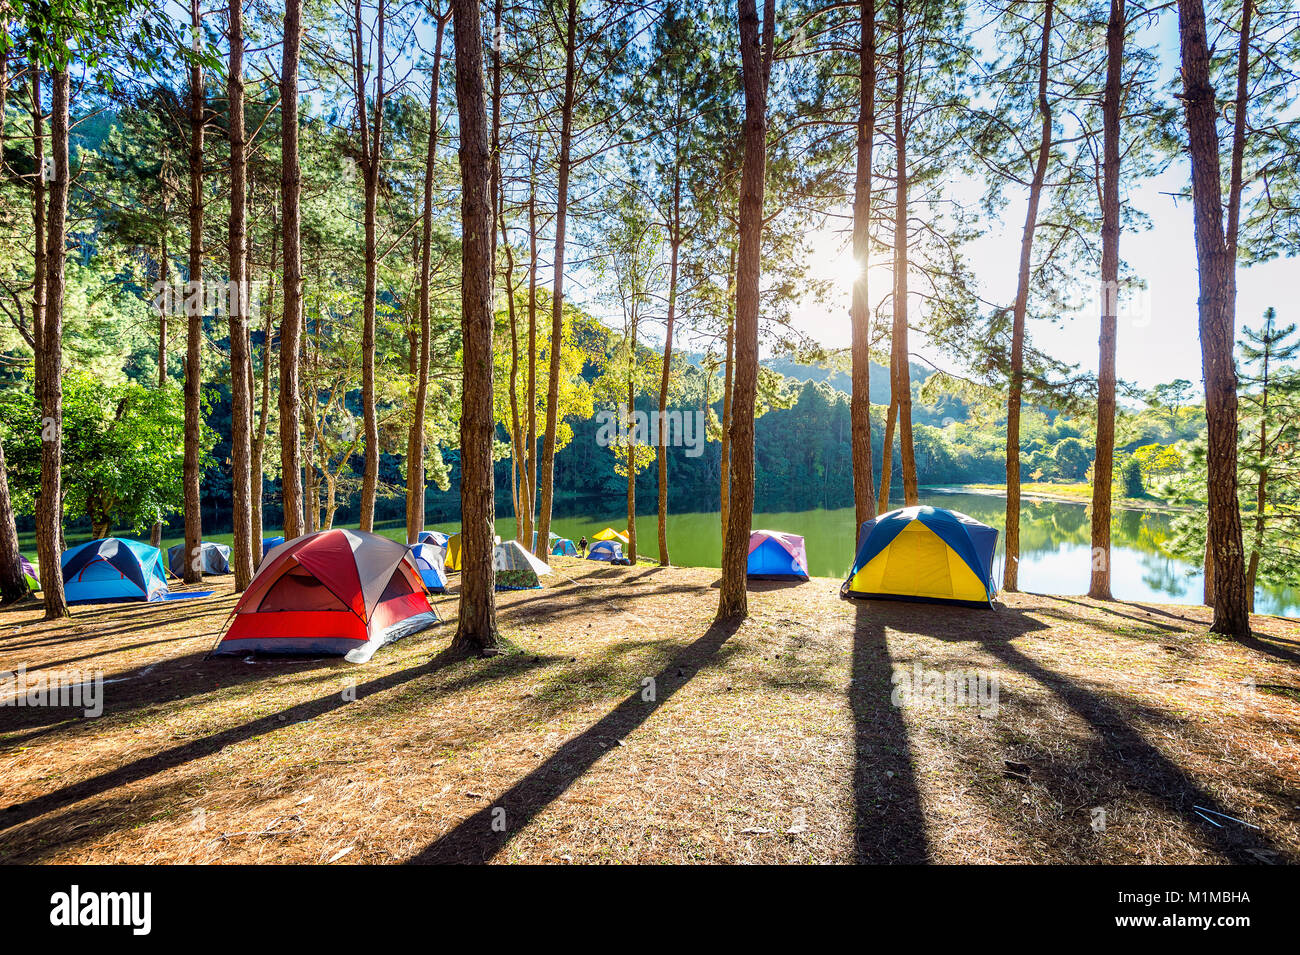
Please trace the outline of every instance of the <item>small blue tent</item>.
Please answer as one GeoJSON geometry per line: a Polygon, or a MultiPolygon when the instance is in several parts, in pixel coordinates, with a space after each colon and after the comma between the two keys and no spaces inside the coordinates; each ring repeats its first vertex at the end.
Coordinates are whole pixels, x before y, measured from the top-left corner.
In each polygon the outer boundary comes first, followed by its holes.
{"type": "Polygon", "coordinates": [[[425,586],[431,593],[445,593],[447,582],[445,570],[446,546],[430,541],[415,544],[410,550],[425,586]]]}
{"type": "Polygon", "coordinates": [[[842,588],[843,596],[909,600],[983,607],[990,607],[997,590],[992,571],[998,531],[960,512],[926,506],[914,506],[893,510],[861,525],[857,554],[851,571],[842,588]]]}
{"type": "Polygon", "coordinates": [[[417,543],[433,543],[445,548],[448,542],[448,535],[435,530],[420,531],[417,537],[417,543]]]}
{"type": "Polygon", "coordinates": [[[611,561],[623,558],[621,546],[616,541],[596,541],[590,546],[586,560],[611,561]]]}
{"type": "Polygon", "coordinates": [[[778,531],[756,530],[751,532],[747,562],[747,576],[755,578],[780,579],[809,579],[805,541],[801,536],[778,531]]]}
{"type": "Polygon", "coordinates": [[[115,538],[94,540],[64,552],[61,561],[66,596],[69,604],[114,602],[132,600],[151,601],[165,599],[168,593],[161,550],[141,542],[115,538]]]}
{"type": "Polygon", "coordinates": [[[271,549],[285,542],[285,538],[282,536],[263,538],[262,545],[262,556],[265,557],[271,549]]]}
{"type": "Polygon", "coordinates": [[[571,539],[563,538],[555,538],[551,540],[550,551],[551,555],[556,556],[565,556],[578,557],[577,547],[571,539]]]}

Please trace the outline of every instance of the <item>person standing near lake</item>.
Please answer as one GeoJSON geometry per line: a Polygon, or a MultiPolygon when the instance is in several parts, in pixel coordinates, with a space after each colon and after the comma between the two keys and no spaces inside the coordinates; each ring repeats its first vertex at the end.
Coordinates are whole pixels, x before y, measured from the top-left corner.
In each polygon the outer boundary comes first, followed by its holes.
{"type": "Polygon", "coordinates": [[[586,537],[582,536],[578,544],[579,552],[581,557],[585,559],[588,543],[586,537]]]}

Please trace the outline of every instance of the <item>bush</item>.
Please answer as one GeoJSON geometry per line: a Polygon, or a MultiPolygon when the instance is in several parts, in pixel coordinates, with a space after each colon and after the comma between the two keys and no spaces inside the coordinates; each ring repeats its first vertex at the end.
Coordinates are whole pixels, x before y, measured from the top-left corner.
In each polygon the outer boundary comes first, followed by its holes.
{"type": "Polygon", "coordinates": [[[1138,460],[1131,455],[1126,455],[1117,461],[1115,469],[1119,485],[1122,489],[1123,496],[1134,498],[1146,496],[1141,467],[1138,460]]]}

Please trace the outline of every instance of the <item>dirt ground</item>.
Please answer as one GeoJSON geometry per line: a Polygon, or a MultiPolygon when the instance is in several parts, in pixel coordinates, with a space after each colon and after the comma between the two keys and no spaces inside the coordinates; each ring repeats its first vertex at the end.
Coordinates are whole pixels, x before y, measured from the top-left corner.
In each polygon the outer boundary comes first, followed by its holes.
{"type": "Polygon", "coordinates": [[[212,598],[83,608],[68,622],[44,623],[35,604],[0,613],[0,861],[32,863],[415,862],[798,862],[1283,863],[1300,859],[1300,621],[1257,616],[1255,638],[1245,645],[1208,637],[1205,608],[1095,603],[1085,598],[1012,595],[995,611],[839,599],[837,580],[751,584],[751,617],[740,626],[715,625],[717,570],[608,566],[558,557],[544,589],[498,594],[499,623],[511,651],[485,660],[446,657],[456,612],[454,593],[436,601],[445,624],[382,649],[364,666],[333,659],[205,659],[234,603],[230,577],[214,578],[212,598]],[[104,712],[95,719],[69,708],[14,706],[15,673],[32,682],[69,671],[103,671],[104,712]]]}

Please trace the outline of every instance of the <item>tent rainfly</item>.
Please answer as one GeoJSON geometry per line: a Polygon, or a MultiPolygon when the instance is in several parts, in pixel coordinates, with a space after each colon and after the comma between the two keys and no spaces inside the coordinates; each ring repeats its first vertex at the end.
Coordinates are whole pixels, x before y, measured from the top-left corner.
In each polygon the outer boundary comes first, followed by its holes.
{"type": "MultiPolygon", "coordinates": [[[[229,561],[231,550],[229,546],[203,540],[200,547],[201,572],[206,575],[222,575],[231,573],[229,561]]],[[[178,544],[167,549],[167,561],[169,572],[178,577],[183,577],[186,561],[185,544],[178,544]]]]}
{"type": "Polygon", "coordinates": [[[153,601],[165,599],[168,593],[161,550],[142,542],[117,538],[96,539],[62,553],[61,562],[66,598],[70,604],[130,601],[153,601]]]}
{"type": "Polygon", "coordinates": [[[497,590],[535,589],[541,586],[538,578],[551,572],[548,565],[525,550],[517,541],[507,540],[494,546],[493,558],[497,590]]]}
{"type": "Polygon", "coordinates": [[[429,602],[422,577],[409,548],[393,540],[370,533],[336,528],[300,537],[286,543],[267,558],[236,605],[233,620],[213,654],[342,654],[348,662],[363,663],[382,645],[431,626],[438,618],[429,602]]]}
{"type": "Polygon", "coordinates": [[[431,542],[418,543],[410,549],[424,584],[430,593],[444,593],[447,585],[445,568],[446,558],[446,546],[431,542]]]}
{"type": "Polygon", "coordinates": [[[616,541],[597,541],[590,546],[586,559],[600,561],[609,561],[620,560],[624,557],[621,547],[616,541]]]}
{"type": "Polygon", "coordinates": [[[629,543],[629,538],[626,533],[619,532],[609,527],[591,536],[593,541],[618,541],[625,545],[629,543]]]}
{"type": "Polygon", "coordinates": [[[768,530],[756,530],[751,532],[747,565],[748,577],[779,579],[809,579],[805,542],[803,536],[768,530]]]}
{"type": "Polygon", "coordinates": [[[911,506],[889,512],[861,524],[856,560],[840,592],[849,597],[907,600],[990,608],[997,590],[992,571],[998,531],[960,512],[926,506],[911,506]]]}

